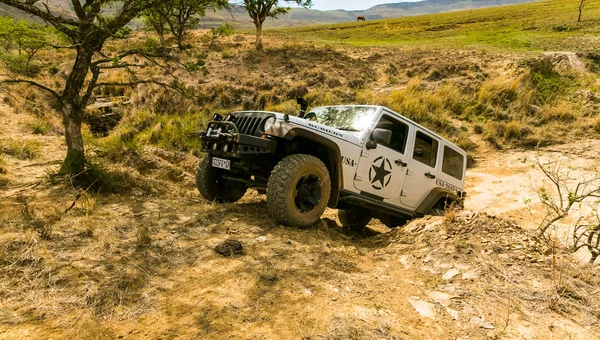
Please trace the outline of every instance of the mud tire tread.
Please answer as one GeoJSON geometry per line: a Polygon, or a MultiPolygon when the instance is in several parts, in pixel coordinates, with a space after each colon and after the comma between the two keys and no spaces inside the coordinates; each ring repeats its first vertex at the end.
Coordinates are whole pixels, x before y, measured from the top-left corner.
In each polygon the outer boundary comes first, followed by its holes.
{"type": "Polygon", "coordinates": [[[305,154],[294,154],[284,158],[276,165],[271,174],[267,186],[267,204],[270,215],[281,224],[300,227],[306,227],[311,225],[317,221],[326,209],[329,200],[331,188],[331,182],[328,170],[324,163],[316,157],[305,154]],[[310,214],[303,214],[298,212],[295,206],[288,204],[291,192],[290,188],[297,183],[292,183],[298,175],[299,170],[308,168],[313,171],[322,173],[325,178],[320,178],[322,183],[322,193],[320,203],[310,214]]]}

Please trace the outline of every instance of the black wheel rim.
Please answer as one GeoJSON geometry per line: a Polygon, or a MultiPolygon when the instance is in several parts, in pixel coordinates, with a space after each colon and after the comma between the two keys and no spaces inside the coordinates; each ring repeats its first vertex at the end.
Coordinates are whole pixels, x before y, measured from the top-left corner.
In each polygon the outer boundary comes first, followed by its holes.
{"type": "Polygon", "coordinates": [[[320,177],[316,174],[310,173],[301,177],[296,184],[294,195],[294,201],[297,209],[302,213],[310,213],[319,205],[322,195],[322,185],[320,177]]]}

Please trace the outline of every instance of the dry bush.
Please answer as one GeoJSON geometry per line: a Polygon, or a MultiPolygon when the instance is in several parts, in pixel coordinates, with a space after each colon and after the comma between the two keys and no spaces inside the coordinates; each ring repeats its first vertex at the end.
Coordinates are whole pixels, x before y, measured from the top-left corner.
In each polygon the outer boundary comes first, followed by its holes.
{"type": "Polygon", "coordinates": [[[505,126],[504,136],[508,139],[513,139],[520,138],[522,135],[522,128],[521,123],[515,120],[514,120],[510,122],[505,126]]]}
{"type": "Polygon", "coordinates": [[[557,242],[551,238],[558,224],[568,217],[574,218],[576,221],[571,229],[571,239],[568,245],[573,252],[582,249],[587,249],[591,255],[590,264],[594,263],[600,255],[600,173],[584,174],[576,175],[574,169],[565,165],[562,160],[547,162],[542,162],[538,156],[536,160],[537,166],[551,183],[550,189],[543,187],[539,188],[538,193],[539,198],[546,210],[543,220],[539,223],[538,232],[540,237],[550,242],[557,242]],[[587,212],[585,206],[589,208],[587,212]]]}
{"type": "Polygon", "coordinates": [[[534,121],[533,124],[537,126],[545,125],[551,123],[557,123],[565,125],[568,125],[575,122],[581,118],[581,114],[573,106],[573,104],[566,101],[561,100],[554,103],[542,106],[540,111],[533,117],[534,121]]]}
{"type": "Polygon", "coordinates": [[[486,81],[482,84],[477,94],[477,100],[479,104],[491,105],[504,108],[508,108],[512,104],[518,100],[523,94],[522,89],[519,88],[522,80],[521,78],[511,79],[513,78],[507,78],[503,76],[500,76],[486,81]]]}

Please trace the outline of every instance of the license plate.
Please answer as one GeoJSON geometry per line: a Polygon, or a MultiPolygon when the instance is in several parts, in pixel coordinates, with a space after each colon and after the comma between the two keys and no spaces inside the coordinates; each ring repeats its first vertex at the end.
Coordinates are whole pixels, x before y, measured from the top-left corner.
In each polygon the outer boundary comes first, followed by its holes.
{"type": "Polygon", "coordinates": [[[228,170],[230,170],[231,165],[231,161],[229,160],[213,157],[212,160],[212,166],[218,168],[228,170]]]}

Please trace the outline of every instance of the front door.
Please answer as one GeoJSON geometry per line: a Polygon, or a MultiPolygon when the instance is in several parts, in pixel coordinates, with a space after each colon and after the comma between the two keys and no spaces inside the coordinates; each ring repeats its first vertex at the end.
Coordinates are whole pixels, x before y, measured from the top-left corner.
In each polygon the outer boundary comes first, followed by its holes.
{"type": "Polygon", "coordinates": [[[365,147],[360,158],[354,182],[356,188],[362,192],[368,193],[383,199],[390,199],[401,189],[405,178],[406,170],[409,161],[409,157],[405,155],[409,133],[410,132],[409,125],[394,117],[384,112],[377,124],[375,128],[386,129],[392,131],[392,137],[390,143],[380,143],[373,149],[369,150],[365,147]]]}
{"type": "Polygon", "coordinates": [[[438,159],[439,141],[423,131],[417,129],[415,137],[415,141],[412,155],[403,187],[403,191],[401,197],[401,203],[415,210],[436,186],[436,178],[437,172],[436,167],[438,159]]]}

